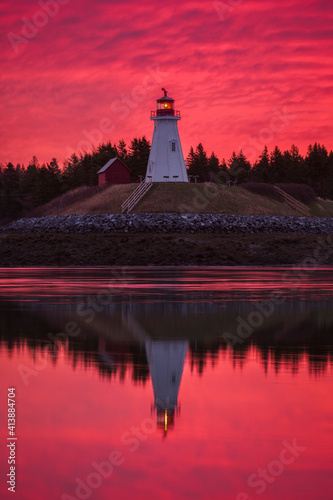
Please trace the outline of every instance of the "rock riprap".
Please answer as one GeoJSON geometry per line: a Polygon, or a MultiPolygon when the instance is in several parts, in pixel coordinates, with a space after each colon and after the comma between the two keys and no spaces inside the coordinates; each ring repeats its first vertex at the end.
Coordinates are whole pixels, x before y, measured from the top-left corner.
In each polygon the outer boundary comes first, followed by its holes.
{"type": "Polygon", "coordinates": [[[259,216],[212,214],[147,213],[137,213],[133,214],[106,214],[98,215],[84,214],[64,215],[35,218],[26,218],[20,219],[0,228],[0,233],[105,233],[219,233],[223,234],[240,233],[254,234],[259,233],[269,233],[326,234],[333,233],[333,218],[278,216],[259,216]]]}

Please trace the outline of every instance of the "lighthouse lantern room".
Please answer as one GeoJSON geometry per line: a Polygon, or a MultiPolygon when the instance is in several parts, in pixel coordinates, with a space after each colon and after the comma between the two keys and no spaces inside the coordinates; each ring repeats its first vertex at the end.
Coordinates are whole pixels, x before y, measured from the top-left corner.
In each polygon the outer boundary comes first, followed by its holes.
{"type": "Polygon", "coordinates": [[[179,135],[178,130],[177,123],[180,119],[180,112],[174,109],[174,100],[167,95],[167,91],[163,87],[164,96],[157,100],[157,109],[151,113],[151,118],[154,122],[154,130],[151,148],[146,175],[146,181],[159,182],[188,182],[188,178],[179,135]]]}

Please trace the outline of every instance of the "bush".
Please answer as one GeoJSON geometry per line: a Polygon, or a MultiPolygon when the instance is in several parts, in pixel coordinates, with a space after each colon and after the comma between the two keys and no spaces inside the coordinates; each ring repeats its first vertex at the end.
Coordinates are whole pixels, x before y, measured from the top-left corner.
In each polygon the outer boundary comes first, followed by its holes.
{"type": "Polygon", "coordinates": [[[275,185],[298,201],[306,205],[309,205],[315,202],[316,198],[316,195],[312,188],[307,185],[303,184],[295,184],[279,183],[275,185]]]}
{"type": "Polygon", "coordinates": [[[255,194],[257,194],[272,199],[282,202],[283,200],[282,196],[281,195],[275,188],[272,184],[255,182],[249,182],[247,183],[241,184],[241,187],[255,194]]]}

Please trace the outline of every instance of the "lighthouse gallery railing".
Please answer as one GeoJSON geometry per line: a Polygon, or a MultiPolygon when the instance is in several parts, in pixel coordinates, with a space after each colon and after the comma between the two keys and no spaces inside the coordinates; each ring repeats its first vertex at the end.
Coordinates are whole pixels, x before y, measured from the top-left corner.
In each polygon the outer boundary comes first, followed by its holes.
{"type": "Polygon", "coordinates": [[[162,110],[152,111],[151,112],[151,117],[162,116],[173,116],[180,117],[180,111],[171,109],[160,109],[162,110]]]}

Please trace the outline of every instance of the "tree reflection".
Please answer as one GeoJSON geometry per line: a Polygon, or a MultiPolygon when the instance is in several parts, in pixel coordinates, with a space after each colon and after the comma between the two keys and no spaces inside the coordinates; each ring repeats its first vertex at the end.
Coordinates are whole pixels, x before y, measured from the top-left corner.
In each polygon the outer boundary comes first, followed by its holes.
{"type": "MultiPolygon", "coordinates": [[[[253,349],[265,372],[272,368],[278,374],[282,368],[297,374],[303,362],[307,363],[309,373],[315,376],[325,373],[329,365],[333,362],[331,333],[333,325],[333,313],[327,309],[323,310],[318,306],[299,311],[281,309],[254,331],[252,335],[233,346],[227,343],[223,336],[224,331],[231,331],[235,326],[239,311],[231,314],[228,310],[218,314],[189,313],[188,309],[185,314],[172,314],[172,308],[165,313],[151,314],[126,312],[121,314],[104,311],[100,314],[98,320],[89,324],[80,323],[81,333],[77,337],[63,336],[56,341],[52,341],[58,336],[49,333],[63,330],[63,325],[74,318],[71,309],[52,312],[34,308],[23,310],[0,303],[0,346],[6,348],[9,358],[26,348],[34,356],[47,354],[49,360],[56,366],[60,350],[64,351],[74,370],[79,366],[87,370],[93,369],[98,371],[101,377],[124,379],[129,375],[135,383],[145,384],[150,377],[150,372],[146,349],[146,339],[175,339],[188,342],[188,357],[191,370],[201,374],[221,356],[230,356],[236,369],[241,369],[247,361],[253,349]],[[140,328],[132,329],[135,322],[140,328]]],[[[74,320],[79,321],[76,315],[74,320]]]]}

